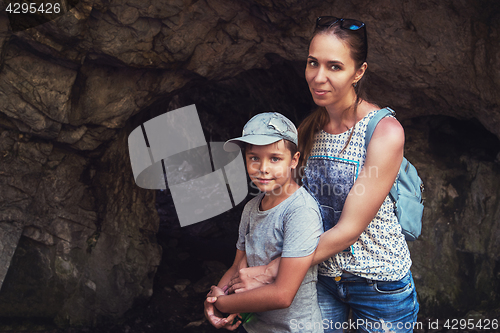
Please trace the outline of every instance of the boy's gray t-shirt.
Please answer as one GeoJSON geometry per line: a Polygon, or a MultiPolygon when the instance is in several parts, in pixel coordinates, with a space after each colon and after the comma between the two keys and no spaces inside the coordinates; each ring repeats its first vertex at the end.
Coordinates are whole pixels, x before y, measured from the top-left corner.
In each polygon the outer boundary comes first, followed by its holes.
{"type": "MultiPolygon", "coordinates": [[[[275,207],[262,212],[259,207],[264,194],[260,194],[247,203],[242,214],[239,230],[238,249],[246,252],[248,266],[266,265],[277,257],[303,257],[312,254],[316,248],[323,229],[320,212],[317,202],[302,186],[285,200],[275,207]]],[[[313,266],[308,270],[302,283],[290,307],[282,309],[256,313],[255,318],[243,326],[250,333],[275,332],[323,332],[321,315],[317,300],[316,284],[317,280],[317,266],[313,266]]]]}

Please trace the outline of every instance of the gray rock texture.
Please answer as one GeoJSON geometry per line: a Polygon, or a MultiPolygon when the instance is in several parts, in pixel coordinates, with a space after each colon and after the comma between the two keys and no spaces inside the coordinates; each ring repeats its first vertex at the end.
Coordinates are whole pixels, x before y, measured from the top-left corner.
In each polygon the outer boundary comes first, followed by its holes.
{"type": "Polygon", "coordinates": [[[303,77],[303,65],[316,16],[329,15],[361,19],[368,25],[369,51],[368,95],[377,103],[395,108],[407,131],[407,155],[421,172],[427,188],[423,238],[411,244],[416,281],[423,313],[464,314],[473,306],[480,310],[499,305],[499,167],[500,107],[500,4],[497,0],[434,1],[354,0],[350,1],[246,0],[155,1],[151,0],[83,0],[55,20],[25,30],[13,31],[5,10],[0,13],[0,243],[0,280],[5,279],[0,294],[0,317],[46,317],[61,325],[92,325],[119,318],[138,301],[151,296],[154,275],[162,254],[155,237],[159,222],[154,192],[136,187],[128,158],[127,136],[136,126],[162,112],[196,102],[208,140],[221,141],[237,134],[251,114],[268,110],[281,111],[297,122],[304,118],[311,106],[303,77]]]}

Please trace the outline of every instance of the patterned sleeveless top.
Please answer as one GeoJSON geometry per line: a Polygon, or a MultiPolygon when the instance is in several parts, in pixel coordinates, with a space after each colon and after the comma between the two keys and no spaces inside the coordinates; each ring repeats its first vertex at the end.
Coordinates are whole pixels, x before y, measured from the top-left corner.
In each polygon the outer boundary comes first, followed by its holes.
{"type": "MultiPolygon", "coordinates": [[[[352,137],[345,151],[339,155],[349,138],[352,129],[340,134],[331,134],[322,130],[316,134],[315,141],[305,169],[303,183],[320,204],[325,232],[338,222],[345,201],[358,176],[359,172],[364,165],[366,156],[365,141],[366,128],[370,119],[375,115],[376,111],[372,111],[355,125],[352,137]]],[[[369,279],[383,281],[394,281],[399,280],[405,276],[411,265],[410,253],[399,223],[394,212],[394,203],[388,195],[374,218],[351,247],[335,255],[319,265],[319,274],[331,277],[340,276],[345,271],[369,279]]],[[[377,170],[367,170],[372,173],[377,170]]]]}

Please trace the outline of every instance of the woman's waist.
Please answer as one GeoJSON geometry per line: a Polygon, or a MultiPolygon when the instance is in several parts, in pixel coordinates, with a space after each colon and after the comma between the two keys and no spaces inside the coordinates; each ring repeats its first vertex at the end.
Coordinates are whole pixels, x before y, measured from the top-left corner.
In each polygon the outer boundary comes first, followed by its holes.
{"type": "Polygon", "coordinates": [[[388,256],[375,258],[361,254],[359,257],[353,257],[349,254],[338,254],[322,263],[319,266],[318,274],[330,277],[338,277],[344,274],[349,274],[356,276],[374,280],[398,280],[404,276],[411,266],[412,263],[408,249],[405,254],[398,255],[398,258],[388,256]]]}

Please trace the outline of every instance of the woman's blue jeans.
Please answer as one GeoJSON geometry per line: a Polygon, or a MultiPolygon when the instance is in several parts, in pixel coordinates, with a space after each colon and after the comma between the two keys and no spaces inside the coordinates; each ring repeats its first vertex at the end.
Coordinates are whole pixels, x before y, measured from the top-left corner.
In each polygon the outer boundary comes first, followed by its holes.
{"type": "Polygon", "coordinates": [[[399,281],[389,282],[370,280],[347,273],[336,279],[319,275],[317,285],[319,305],[322,313],[324,333],[341,332],[345,329],[355,330],[359,332],[413,332],[413,329],[418,327],[417,318],[419,307],[414,282],[410,270],[407,275],[399,281]],[[350,308],[352,312],[352,318],[348,318],[350,308]]]}

